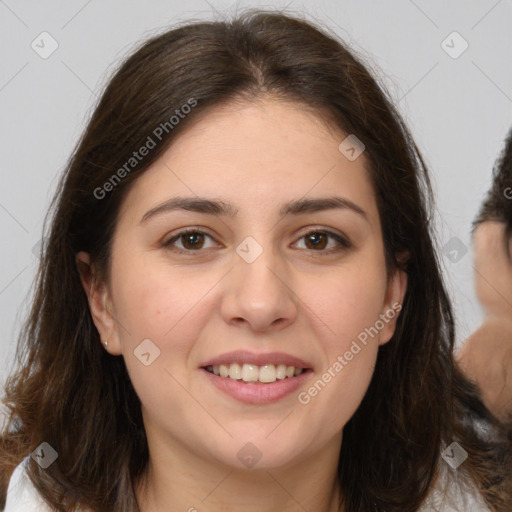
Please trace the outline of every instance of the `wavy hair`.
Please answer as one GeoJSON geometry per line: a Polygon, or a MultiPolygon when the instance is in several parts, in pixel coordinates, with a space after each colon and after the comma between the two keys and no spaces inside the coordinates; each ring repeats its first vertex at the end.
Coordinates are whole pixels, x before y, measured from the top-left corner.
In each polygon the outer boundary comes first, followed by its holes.
{"type": "Polygon", "coordinates": [[[345,427],[337,472],[346,510],[353,512],[410,512],[418,510],[437,480],[443,448],[456,440],[470,455],[456,473],[476,485],[492,512],[510,512],[511,445],[510,426],[503,425],[484,407],[477,389],[459,372],[453,360],[454,328],[452,309],[441,275],[431,227],[434,209],[428,172],[419,151],[394,105],[358,56],[326,29],[317,27],[299,17],[281,13],[250,10],[230,21],[192,22],[172,28],[142,43],[112,75],[69,161],[51,207],[31,311],[20,337],[17,354],[19,366],[5,384],[5,402],[11,417],[1,436],[0,467],[3,499],[12,469],[44,440],[58,450],[58,459],[44,471],[30,458],[27,471],[37,490],[55,510],[69,512],[78,504],[96,511],[130,512],[138,510],[133,484],[146,470],[149,455],[139,402],[122,358],[109,355],[102,347],[75,264],[75,254],[85,250],[104,277],[108,276],[112,236],[121,203],[133,181],[161,156],[179,133],[209,110],[236,99],[251,101],[268,95],[305,106],[345,133],[354,133],[363,142],[380,215],[388,272],[401,268],[408,273],[408,288],[393,338],[380,348],[373,378],[361,405],[345,427]],[[158,125],[169,120],[192,97],[198,102],[188,115],[164,135],[155,148],[99,200],[96,193],[150,136],[158,125]],[[410,256],[406,263],[398,257],[405,252],[410,256]]]}

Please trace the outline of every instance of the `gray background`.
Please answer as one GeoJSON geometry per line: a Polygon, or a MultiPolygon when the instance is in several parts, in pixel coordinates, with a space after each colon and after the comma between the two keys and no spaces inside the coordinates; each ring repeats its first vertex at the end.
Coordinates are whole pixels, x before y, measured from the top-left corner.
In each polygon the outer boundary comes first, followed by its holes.
{"type": "MultiPolygon", "coordinates": [[[[432,172],[437,202],[437,238],[440,246],[459,244],[458,254],[442,255],[447,283],[455,304],[458,344],[481,323],[482,314],[474,295],[470,232],[471,222],[490,183],[491,170],[512,120],[512,30],[512,2],[508,0],[464,0],[450,1],[403,0],[380,2],[365,0],[319,0],[314,2],[294,1],[268,3],[189,0],[184,8],[182,2],[164,0],[152,1],[28,1],[0,0],[1,67],[0,82],[0,136],[1,150],[0,225],[2,244],[0,255],[0,383],[4,380],[13,363],[17,334],[29,304],[29,293],[38,262],[32,250],[40,239],[43,219],[59,178],[108,75],[122,58],[141,40],[164,30],[171,24],[193,18],[221,19],[246,7],[287,8],[289,12],[305,12],[309,20],[327,25],[361,54],[379,76],[407,121],[432,172]],[[457,59],[445,53],[441,44],[455,30],[470,46],[457,59]],[[58,42],[58,49],[45,60],[30,47],[33,41],[41,45],[39,36],[45,30],[58,42]]],[[[453,53],[462,48],[461,41],[450,37],[447,42],[453,53]]]]}

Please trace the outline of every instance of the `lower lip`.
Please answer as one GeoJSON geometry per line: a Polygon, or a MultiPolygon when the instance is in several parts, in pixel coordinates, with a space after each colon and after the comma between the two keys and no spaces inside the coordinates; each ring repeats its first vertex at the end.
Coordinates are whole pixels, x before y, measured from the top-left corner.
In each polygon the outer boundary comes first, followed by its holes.
{"type": "Polygon", "coordinates": [[[311,370],[307,370],[298,376],[276,381],[272,383],[259,383],[249,384],[239,380],[217,376],[201,368],[203,372],[217,388],[234,398],[242,402],[250,404],[263,404],[275,402],[289,395],[298,389],[302,385],[312,372],[311,370]]]}

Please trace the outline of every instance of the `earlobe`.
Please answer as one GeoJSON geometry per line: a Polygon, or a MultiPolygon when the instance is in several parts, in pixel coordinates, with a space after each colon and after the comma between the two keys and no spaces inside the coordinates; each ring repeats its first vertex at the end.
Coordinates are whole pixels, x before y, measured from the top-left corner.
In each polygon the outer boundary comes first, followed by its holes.
{"type": "Polygon", "coordinates": [[[87,297],[89,305],[89,309],[94,323],[98,331],[101,340],[104,346],[110,353],[118,355],[120,353],[115,320],[111,312],[111,302],[107,285],[102,281],[98,280],[91,263],[89,254],[82,251],[77,254],[75,259],[81,282],[87,297]],[[103,343],[108,339],[108,346],[103,343]]]}
{"type": "Polygon", "coordinates": [[[396,270],[393,275],[389,280],[387,289],[386,298],[383,310],[381,314],[381,319],[384,326],[380,333],[379,340],[379,344],[382,345],[388,342],[394,334],[396,327],[398,317],[402,308],[403,301],[406,293],[408,278],[407,273],[403,270],[396,270]]]}

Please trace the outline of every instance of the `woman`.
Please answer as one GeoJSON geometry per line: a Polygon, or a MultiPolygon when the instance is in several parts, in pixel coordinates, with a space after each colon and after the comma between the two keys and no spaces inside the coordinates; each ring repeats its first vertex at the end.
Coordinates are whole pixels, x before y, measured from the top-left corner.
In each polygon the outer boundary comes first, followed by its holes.
{"type": "Polygon", "coordinates": [[[485,315],[483,323],[465,342],[457,356],[465,373],[481,387],[484,401],[490,410],[498,417],[508,422],[512,422],[512,342],[512,262],[510,244],[512,229],[512,130],[506,139],[503,151],[495,166],[492,185],[473,225],[473,233],[475,280],[476,293],[485,315]]]}
{"type": "Polygon", "coordinates": [[[409,511],[447,506],[443,492],[466,504],[459,492],[469,489],[479,510],[510,510],[510,447],[507,428],[487,411],[475,390],[453,365],[453,316],[429,233],[429,179],[423,161],[399,116],[363,65],[339,42],[306,22],[276,13],[250,12],[229,23],[193,23],[153,38],[127,59],[108,85],[73,156],[57,197],[33,310],[24,337],[26,356],[21,370],[8,382],[6,403],[11,409],[14,423],[2,438],[4,490],[13,467],[26,472],[38,493],[57,510],[129,511],[220,510],[409,511]]]}

